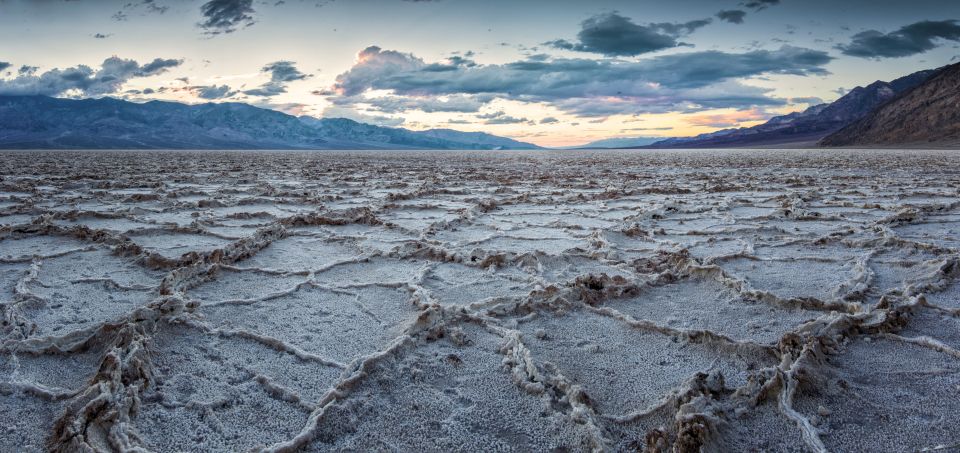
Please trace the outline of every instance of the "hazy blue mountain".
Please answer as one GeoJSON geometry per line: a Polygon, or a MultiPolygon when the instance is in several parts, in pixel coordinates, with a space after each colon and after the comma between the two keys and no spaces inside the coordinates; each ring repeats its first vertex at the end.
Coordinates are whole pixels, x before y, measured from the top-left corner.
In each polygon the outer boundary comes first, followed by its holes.
{"type": "Polygon", "coordinates": [[[648,145],[664,139],[658,137],[619,137],[615,138],[611,138],[598,140],[582,145],[568,148],[584,149],[599,148],[624,148],[639,147],[648,145]]]}
{"type": "Polygon", "coordinates": [[[343,148],[383,148],[388,147],[399,148],[452,149],[539,149],[535,145],[479,132],[464,132],[445,129],[435,129],[423,131],[411,131],[406,129],[375,126],[342,118],[329,118],[319,119],[311,117],[299,117],[301,122],[320,131],[321,135],[330,143],[343,148]]]}
{"type": "Polygon", "coordinates": [[[778,145],[797,143],[813,144],[828,135],[862,118],[872,111],[900,94],[922,84],[936,71],[926,69],[889,82],[877,81],[865,87],[856,87],[834,102],[813,106],[802,112],[794,112],[787,115],[775,117],[763,124],[746,128],[728,129],[691,137],[672,138],[653,143],[649,148],[695,148],[740,147],[778,145]]]}
{"type": "Polygon", "coordinates": [[[193,105],[161,101],[135,103],[109,98],[76,100],[36,96],[0,96],[0,148],[109,149],[537,149],[534,145],[485,134],[441,130],[433,131],[413,131],[369,125],[342,118],[320,119],[293,116],[240,103],[212,103],[193,105]]]}

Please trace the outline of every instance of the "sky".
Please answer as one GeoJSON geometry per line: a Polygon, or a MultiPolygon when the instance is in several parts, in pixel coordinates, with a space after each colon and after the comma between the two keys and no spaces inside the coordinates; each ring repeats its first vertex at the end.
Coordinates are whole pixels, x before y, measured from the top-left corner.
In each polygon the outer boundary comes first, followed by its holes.
{"type": "Polygon", "coordinates": [[[487,132],[547,146],[573,146],[607,138],[687,136],[759,124],[772,117],[837,99],[851,88],[957,62],[960,55],[960,2],[944,0],[592,0],[482,0],[125,0],[0,0],[0,95],[41,95],[75,98],[114,96],[136,102],[167,100],[187,103],[242,102],[299,116],[344,117],[373,124],[414,129],[444,128],[487,132]]]}

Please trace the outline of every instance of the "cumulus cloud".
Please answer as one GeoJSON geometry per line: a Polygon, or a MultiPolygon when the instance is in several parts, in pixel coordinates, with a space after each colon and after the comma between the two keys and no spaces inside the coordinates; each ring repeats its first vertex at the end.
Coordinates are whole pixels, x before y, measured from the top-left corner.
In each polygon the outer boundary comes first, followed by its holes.
{"type": "Polygon", "coordinates": [[[473,67],[477,65],[476,62],[468,58],[457,56],[452,56],[442,63],[434,63],[427,66],[422,70],[429,71],[436,71],[438,72],[455,70],[462,67],[473,67]]]}
{"type": "Polygon", "coordinates": [[[723,21],[736,24],[742,24],[746,15],[746,12],[741,10],[722,10],[717,13],[716,17],[723,21]]]}
{"type": "Polygon", "coordinates": [[[875,30],[868,30],[854,35],[850,43],[836,46],[843,54],[853,56],[865,58],[892,58],[909,56],[925,52],[934,49],[937,45],[936,40],[960,41],[960,25],[957,20],[946,20],[942,21],[923,21],[904,26],[893,32],[885,33],[875,30]]]}
{"type": "Polygon", "coordinates": [[[360,94],[382,82],[384,77],[413,73],[417,72],[427,66],[423,60],[411,54],[390,50],[384,50],[377,46],[370,46],[358,52],[357,61],[349,71],[337,77],[335,88],[338,94],[350,96],[360,94]]]}
{"type": "Polygon", "coordinates": [[[244,91],[244,94],[253,96],[270,97],[278,95],[286,92],[286,85],[291,82],[307,79],[312,76],[300,72],[292,61],[278,61],[265,65],[260,71],[271,75],[270,80],[256,89],[244,91]]]}
{"type": "Polygon", "coordinates": [[[92,96],[97,96],[115,93],[129,80],[160,74],[181,64],[182,60],[158,58],[146,64],[142,65],[134,60],[111,57],[105,60],[97,70],[84,65],[63,69],[53,69],[36,76],[36,67],[23,67],[16,78],[7,80],[0,79],[0,94],[60,96],[66,94],[92,96]]]}
{"type": "Polygon", "coordinates": [[[550,124],[559,123],[558,119],[554,117],[544,117],[546,118],[542,118],[539,122],[541,124],[550,124]]]}
{"type": "Polygon", "coordinates": [[[3,71],[11,67],[12,66],[11,63],[2,61],[0,61],[0,71],[3,71]]]}
{"type": "Polygon", "coordinates": [[[381,49],[374,46],[360,52],[357,63],[349,70],[337,76],[334,85],[322,93],[335,99],[340,96],[355,98],[372,90],[385,90],[396,96],[427,97],[457,95],[482,96],[528,102],[545,102],[568,112],[601,117],[618,113],[640,113],[751,105],[782,105],[785,101],[767,97],[768,90],[741,84],[737,79],[774,74],[805,76],[828,74],[822,67],[833,59],[825,52],[786,45],[777,50],[758,50],[742,53],[707,51],[667,55],[635,61],[577,59],[523,60],[500,65],[480,65],[444,71],[425,70],[430,64],[411,54],[381,49]]]}
{"type": "Polygon", "coordinates": [[[562,39],[547,42],[546,45],[561,49],[602,54],[606,56],[633,56],[679,46],[678,38],[686,35],[710,23],[710,19],[696,20],[684,23],[658,23],[643,25],[636,24],[629,18],[622,16],[616,12],[610,12],[591,17],[581,22],[581,29],[577,36],[578,43],[562,39]]]}
{"type": "Polygon", "coordinates": [[[201,6],[202,21],[197,25],[203,29],[205,34],[212,35],[235,32],[238,28],[244,28],[253,25],[255,22],[253,15],[255,11],[252,6],[252,0],[210,0],[201,6]]]}

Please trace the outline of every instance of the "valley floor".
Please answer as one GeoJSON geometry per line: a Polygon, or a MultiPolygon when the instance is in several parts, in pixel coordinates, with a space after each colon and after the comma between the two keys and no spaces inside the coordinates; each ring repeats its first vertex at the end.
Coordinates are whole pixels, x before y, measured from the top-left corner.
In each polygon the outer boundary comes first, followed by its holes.
{"type": "Polygon", "coordinates": [[[2,451],[388,451],[949,451],[960,446],[960,170],[957,152],[876,150],[704,150],[696,151],[511,152],[9,152],[0,154],[0,443],[2,451]]]}

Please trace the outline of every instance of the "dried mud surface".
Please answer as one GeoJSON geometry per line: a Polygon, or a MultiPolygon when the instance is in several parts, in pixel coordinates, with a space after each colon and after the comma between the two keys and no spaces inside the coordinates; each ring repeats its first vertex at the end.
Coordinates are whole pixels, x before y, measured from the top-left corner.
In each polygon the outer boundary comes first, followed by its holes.
{"type": "Polygon", "coordinates": [[[625,451],[688,452],[957,451],[960,447],[960,172],[957,153],[924,151],[714,151],[482,153],[336,152],[11,152],[0,156],[0,451],[625,451]]]}

